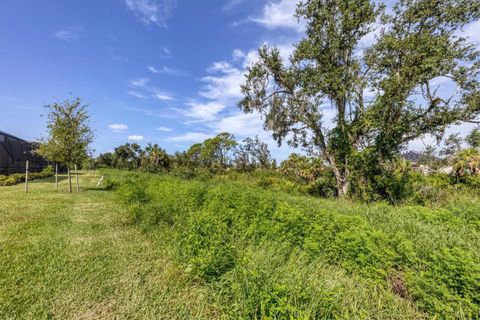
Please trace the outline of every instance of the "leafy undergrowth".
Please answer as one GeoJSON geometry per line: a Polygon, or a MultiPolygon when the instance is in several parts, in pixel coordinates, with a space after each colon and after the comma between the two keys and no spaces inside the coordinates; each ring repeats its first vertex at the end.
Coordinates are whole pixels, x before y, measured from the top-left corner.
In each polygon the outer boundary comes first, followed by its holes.
{"type": "Polygon", "coordinates": [[[108,179],[102,190],[95,189],[99,176],[80,175],[81,194],[66,194],[66,180],[61,179],[60,192],[55,192],[51,180],[34,181],[28,194],[22,192],[22,186],[0,187],[0,319],[6,319],[256,319],[473,319],[479,317],[479,209],[480,199],[455,196],[456,200],[434,209],[417,206],[394,207],[383,204],[366,205],[294,195],[239,181],[207,179],[186,181],[179,178],[108,170],[108,179]]]}
{"type": "MultiPolygon", "coordinates": [[[[25,174],[21,173],[15,173],[13,174],[8,176],[2,175],[0,175],[0,186],[11,186],[15,185],[19,183],[25,182],[25,174]]],[[[52,167],[45,167],[41,172],[37,172],[29,173],[29,180],[45,179],[54,175],[54,172],[52,167]]]]}
{"type": "Polygon", "coordinates": [[[128,206],[131,220],[157,239],[159,245],[165,247],[192,277],[208,288],[216,309],[229,318],[354,318],[375,319],[462,318],[467,319],[480,317],[480,244],[479,215],[475,209],[468,211],[469,206],[478,209],[478,201],[467,204],[460,202],[434,209],[417,206],[394,207],[382,204],[363,205],[345,201],[315,199],[267,190],[240,182],[188,181],[173,177],[111,171],[110,186],[117,186],[117,197],[128,206]]]}

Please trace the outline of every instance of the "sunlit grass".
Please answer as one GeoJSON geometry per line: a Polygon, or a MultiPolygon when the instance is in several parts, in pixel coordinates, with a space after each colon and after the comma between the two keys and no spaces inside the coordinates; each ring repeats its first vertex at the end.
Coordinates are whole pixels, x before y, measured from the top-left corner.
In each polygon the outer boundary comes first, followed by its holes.
{"type": "Polygon", "coordinates": [[[348,201],[328,200],[263,189],[247,182],[212,179],[186,181],[178,178],[116,171],[103,171],[109,177],[96,189],[100,173],[87,172],[80,175],[81,193],[68,194],[64,175],[56,193],[53,178],[32,182],[27,195],[22,184],[0,189],[0,319],[200,319],[223,318],[233,319],[262,318],[371,319],[469,318],[462,306],[475,310],[478,301],[461,300],[463,295],[476,296],[470,290],[479,274],[480,239],[476,211],[480,200],[455,197],[455,201],[435,209],[416,206],[393,207],[385,204],[361,204],[348,201]]]}
{"type": "Polygon", "coordinates": [[[125,223],[123,209],[113,201],[111,193],[94,189],[99,176],[92,177],[87,174],[80,177],[81,187],[91,189],[77,194],[67,194],[66,180],[61,180],[59,193],[55,192],[52,178],[30,184],[30,193],[24,194],[22,185],[0,188],[0,319],[111,319],[115,317],[141,319],[162,318],[167,319],[191,317],[208,318],[213,311],[206,305],[202,293],[205,289],[192,284],[190,280],[164,252],[160,246],[155,245],[134,227],[125,223]]]}

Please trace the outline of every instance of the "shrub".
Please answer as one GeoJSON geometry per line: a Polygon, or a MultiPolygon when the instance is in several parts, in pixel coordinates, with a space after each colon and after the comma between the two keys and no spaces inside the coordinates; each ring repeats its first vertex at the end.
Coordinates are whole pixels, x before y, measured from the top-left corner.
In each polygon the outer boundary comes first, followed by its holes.
{"type": "MultiPolygon", "coordinates": [[[[15,173],[13,174],[8,176],[0,175],[0,186],[11,186],[20,183],[25,182],[25,174],[19,173],[15,173]]],[[[54,175],[54,172],[52,167],[49,166],[45,168],[40,172],[36,173],[29,173],[29,180],[43,179],[54,175]]]]}
{"type": "Polygon", "coordinates": [[[181,233],[180,247],[183,258],[194,274],[205,280],[211,280],[218,277],[234,267],[237,254],[236,249],[233,242],[234,238],[228,227],[228,223],[219,219],[212,219],[212,214],[207,211],[201,211],[189,217],[185,231],[181,233]]]}
{"type": "Polygon", "coordinates": [[[117,191],[117,194],[120,200],[126,204],[133,205],[141,205],[146,204],[151,200],[150,196],[146,192],[147,181],[138,177],[134,177],[123,182],[119,187],[117,191]]]}
{"type": "Polygon", "coordinates": [[[437,252],[432,253],[430,263],[422,269],[408,274],[408,282],[410,293],[422,309],[429,311],[429,313],[438,315],[442,318],[450,318],[452,314],[463,314],[464,318],[475,319],[480,315],[480,267],[478,263],[470,253],[458,248],[443,248],[437,252]]]}

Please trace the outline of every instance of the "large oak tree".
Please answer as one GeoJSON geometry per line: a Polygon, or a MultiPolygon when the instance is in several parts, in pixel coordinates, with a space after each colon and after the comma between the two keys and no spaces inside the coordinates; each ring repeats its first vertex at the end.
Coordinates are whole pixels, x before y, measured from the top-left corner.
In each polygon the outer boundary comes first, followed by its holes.
{"type": "Polygon", "coordinates": [[[307,0],[298,4],[297,15],[306,22],[305,37],[296,45],[294,53],[285,62],[277,48],[264,46],[259,49],[259,60],[249,68],[242,90],[244,96],[239,105],[245,112],[259,112],[265,118],[265,128],[272,131],[277,143],[285,141],[295,147],[301,146],[327,164],[335,174],[338,196],[345,196],[349,190],[352,172],[360,159],[370,166],[393,159],[408,142],[428,134],[442,136],[446,126],[463,121],[475,121],[480,112],[479,72],[480,68],[479,52],[461,36],[464,25],[480,19],[480,4],[479,0],[400,0],[389,10],[368,0],[307,0]],[[374,30],[378,32],[377,41],[368,48],[361,48],[362,39],[374,30]],[[327,104],[335,110],[333,125],[324,120],[322,110],[327,104]],[[453,86],[453,94],[446,95],[453,86]]]}

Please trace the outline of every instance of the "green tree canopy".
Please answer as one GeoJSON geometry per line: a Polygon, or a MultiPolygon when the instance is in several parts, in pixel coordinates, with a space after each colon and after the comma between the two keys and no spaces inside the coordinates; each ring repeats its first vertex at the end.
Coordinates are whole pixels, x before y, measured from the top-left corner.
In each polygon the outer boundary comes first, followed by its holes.
{"type": "Polygon", "coordinates": [[[243,98],[238,105],[246,112],[259,112],[265,118],[265,127],[273,132],[273,137],[279,144],[284,141],[295,147],[302,147],[330,166],[336,178],[338,195],[345,196],[349,189],[352,170],[357,166],[381,167],[378,163],[394,159],[408,142],[427,134],[441,136],[448,125],[464,121],[475,121],[480,112],[480,94],[478,76],[480,69],[479,54],[471,44],[458,35],[463,26],[478,19],[480,15],[480,2],[476,0],[398,0],[389,14],[384,12],[384,6],[369,0],[305,0],[298,5],[297,15],[306,22],[305,37],[298,43],[292,55],[285,61],[278,48],[263,46],[258,53],[260,59],[249,68],[242,90],[243,98]],[[365,49],[360,41],[375,28],[380,30],[376,43],[365,49]],[[328,106],[336,110],[333,120],[324,119],[323,109],[328,106]],[[442,88],[453,84],[457,90],[452,96],[445,97],[442,88]]]}
{"type": "MultiPolygon", "coordinates": [[[[43,139],[40,143],[38,153],[50,161],[58,162],[70,168],[74,165],[81,164],[84,160],[88,158],[91,151],[89,147],[94,137],[93,132],[89,125],[89,116],[86,110],[87,105],[82,104],[80,97],[73,100],[66,100],[62,102],[57,102],[44,106],[47,110],[47,127],[48,137],[43,139]]],[[[70,170],[68,170],[68,181],[69,191],[72,192],[71,183],[70,170]]]]}
{"type": "Polygon", "coordinates": [[[462,149],[462,143],[463,139],[461,138],[459,133],[455,133],[457,134],[450,134],[444,141],[444,146],[440,153],[442,155],[449,157],[453,156],[457,153],[462,149]]]}
{"type": "Polygon", "coordinates": [[[235,164],[237,168],[242,171],[248,171],[256,169],[256,168],[267,169],[271,168],[273,166],[273,162],[270,151],[268,147],[267,143],[261,141],[257,135],[255,138],[247,138],[242,141],[242,144],[238,145],[237,149],[235,151],[235,164]]]}
{"type": "Polygon", "coordinates": [[[41,140],[38,152],[48,160],[58,162],[69,167],[82,162],[91,152],[90,145],[93,140],[93,132],[89,125],[89,116],[86,110],[87,106],[82,104],[80,97],[76,99],[53,103],[45,106],[47,110],[47,126],[48,138],[41,140]]]}
{"type": "Polygon", "coordinates": [[[468,144],[471,148],[479,148],[480,146],[480,131],[478,128],[474,128],[467,136],[465,139],[468,144]]]}

